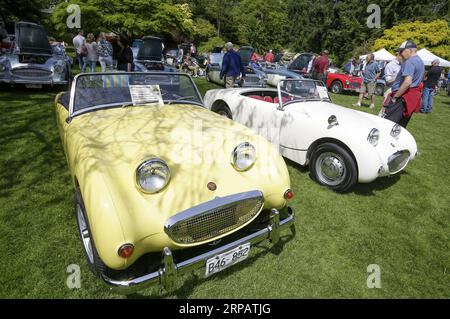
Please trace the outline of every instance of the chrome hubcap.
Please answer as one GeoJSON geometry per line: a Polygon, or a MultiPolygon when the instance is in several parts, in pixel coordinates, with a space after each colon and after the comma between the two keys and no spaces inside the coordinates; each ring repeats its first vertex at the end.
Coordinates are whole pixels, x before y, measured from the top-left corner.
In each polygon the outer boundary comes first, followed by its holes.
{"type": "Polygon", "coordinates": [[[335,84],[334,84],[332,88],[332,92],[334,93],[338,93],[339,91],[339,85],[335,84]]]}
{"type": "Polygon", "coordinates": [[[81,207],[78,203],[76,206],[76,210],[79,230],[83,244],[85,250],[89,260],[92,264],[94,261],[92,247],[92,245],[90,235],[84,215],[81,207]]]}
{"type": "Polygon", "coordinates": [[[330,152],[326,152],[321,154],[318,158],[315,165],[316,171],[321,182],[327,185],[332,186],[336,186],[343,182],[345,178],[346,174],[346,168],[343,159],[339,155],[330,152]]]}

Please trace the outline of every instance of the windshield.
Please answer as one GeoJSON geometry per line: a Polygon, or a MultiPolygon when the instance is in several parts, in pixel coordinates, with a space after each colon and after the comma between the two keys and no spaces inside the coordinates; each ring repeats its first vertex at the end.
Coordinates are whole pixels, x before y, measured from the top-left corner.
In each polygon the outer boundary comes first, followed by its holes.
{"type": "Polygon", "coordinates": [[[210,64],[213,65],[219,65],[221,66],[223,60],[224,54],[222,53],[211,53],[210,56],[210,64]]]}
{"type": "Polygon", "coordinates": [[[255,50],[251,47],[241,47],[238,52],[240,54],[242,61],[244,65],[248,65],[250,63],[252,55],[253,55],[254,51],[255,50]]]}
{"type": "Polygon", "coordinates": [[[283,105],[289,104],[293,102],[304,101],[330,101],[327,89],[323,82],[307,79],[296,79],[294,80],[291,79],[287,80],[281,80],[278,85],[278,93],[283,105]]]}
{"type": "Polygon", "coordinates": [[[156,72],[147,73],[137,72],[114,72],[111,73],[80,74],[75,78],[73,95],[70,102],[70,111],[69,118],[84,113],[104,108],[131,106],[149,104],[147,105],[178,104],[193,104],[204,105],[197,88],[192,80],[187,74],[156,72]]]}
{"type": "Polygon", "coordinates": [[[157,38],[145,38],[139,48],[138,54],[137,57],[138,60],[147,60],[160,61],[162,60],[163,46],[161,39],[157,38]]]}

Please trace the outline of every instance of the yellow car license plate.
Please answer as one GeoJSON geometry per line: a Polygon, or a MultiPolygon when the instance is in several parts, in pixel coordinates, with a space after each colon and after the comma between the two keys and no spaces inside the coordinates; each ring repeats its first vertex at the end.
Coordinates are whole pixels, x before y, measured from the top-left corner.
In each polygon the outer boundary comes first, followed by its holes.
{"type": "Polygon", "coordinates": [[[250,250],[250,243],[246,243],[229,251],[223,253],[215,256],[211,258],[206,261],[206,268],[205,277],[208,277],[240,262],[247,258],[250,250]]]}

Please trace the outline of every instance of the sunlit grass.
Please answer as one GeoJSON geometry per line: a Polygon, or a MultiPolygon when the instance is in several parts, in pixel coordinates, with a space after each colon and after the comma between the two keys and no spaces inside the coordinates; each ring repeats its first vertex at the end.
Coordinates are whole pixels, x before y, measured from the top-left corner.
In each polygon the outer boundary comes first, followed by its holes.
{"type": "MultiPolygon", "coordinates": [[[[261,255],[208,280],[190,276],[184,277],[185,285],[180,287],[175,296],[193,298],[217,298],[350,297],[365,298],[376,297],[446,297],[450,295],[449,276],[450,254],[449,240],[450,228],[449,172],[447,168],[450,152],[450,97],[440,96],[435,99],[434,111],[431,115],[415,114],[408,128],[417,140],[422,155],[399,176],[381,179],[369,185],[359,185],[350,193],[341,195],[319,186],[310,179],[308,170],[288,161],[292,184],[296,196],[292,203],[296,213],[297,236],[285,245],[281,253],[265,252],[263,248],[253,248],[261,255]],[[382,289],[367,289],[368,264],[380,264],[382,289]]],[[[16,89],[2,86],[0,93],[0,234],[5,255],[0,266],[0,297],[43,298],[91,298],[122,297],[109,292],[88,270],[77,235],[73,204],[73,190],[56,126],[53,101],[57,91],[16,89]],[[81,265],[82,288],[70,290],[66,285],[66,267],[71,264],[81,265]]],[[[358,99],[355,95],[333,95],[334,102],[349,107],[358,99]]],[[[203,80],[196,80],[202,93],[214,86],[203,80]]],[[[157,288],[141,292],[143,296],[156,296],[157,288]]],[[[360,108],[376,114],[379,109],[360,108]]]]}

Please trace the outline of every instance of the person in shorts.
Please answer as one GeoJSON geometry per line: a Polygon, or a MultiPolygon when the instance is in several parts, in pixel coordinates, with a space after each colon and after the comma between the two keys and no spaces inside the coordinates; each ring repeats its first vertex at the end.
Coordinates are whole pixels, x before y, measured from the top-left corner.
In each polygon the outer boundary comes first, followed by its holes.
{"type": "Polygon", "coordinates": [[[374,92],[375,94],[376,82],[381,74],[380,70],[377,64],[374,59],[374,55],[371,53],[367,55],[366,61],[367,60],[365,68],[363,72],[363,81],[359,93],[359,98],[357,103],[352,105],[355,106],[361,107],[361,103],[364,96],[367,93],[371,101],[370,107],[371,109],[375,107],[374,101],[375,99],[374,92]]]}

